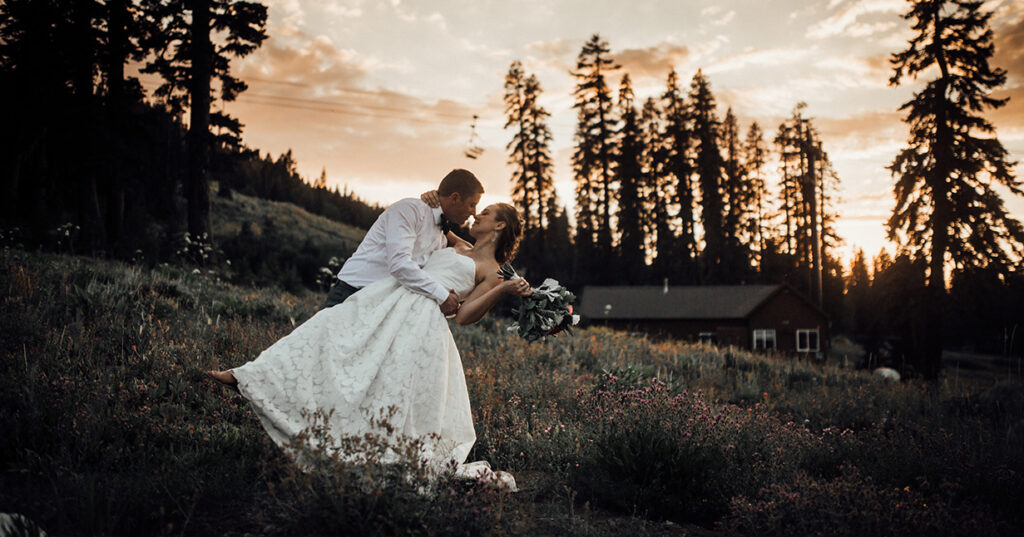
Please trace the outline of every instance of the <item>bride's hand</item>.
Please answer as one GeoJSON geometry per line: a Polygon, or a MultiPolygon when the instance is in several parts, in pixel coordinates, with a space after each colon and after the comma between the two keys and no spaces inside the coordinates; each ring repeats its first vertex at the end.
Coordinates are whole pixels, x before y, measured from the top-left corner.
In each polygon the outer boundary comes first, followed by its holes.
{"type": "Polygon", "coordinates": [[[506,293],[516,295],[523,297],[530,296],[533,291],[531,285],[522,277],[504,281],[503,283],[506,293]]]}
{"type": "Polygon", "coordinates": [[[440,198],[437,190],[431,190],[421,194],[420,199],[430,207],[435,208],[440,207],[440,198]]]}

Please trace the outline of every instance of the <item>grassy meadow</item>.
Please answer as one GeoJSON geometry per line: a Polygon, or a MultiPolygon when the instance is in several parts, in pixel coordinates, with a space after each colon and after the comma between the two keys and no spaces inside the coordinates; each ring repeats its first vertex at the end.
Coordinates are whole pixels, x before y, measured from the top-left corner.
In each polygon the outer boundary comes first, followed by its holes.
{"type": "MultiPolygon", "coordinates": [[[[444,477],[430,482],[413,462],[358,466],[313,453],[311,471],[301,472],[267,437],[242,397],[202,379],[201,370],[243,364],[314,313],[323,296],[231,285],[210,274],[168,265],[147,268],[100,260],[5,249],[0,260],[0,432],[0,512],[25,514],[51,535],[751,535],[1017,535],[1024,527],[1024,390],[1019,383],[994,381],[884,384],[861,372],[724,349],[659,341],[591,327],[531,345],[506,332],[503,319],[487,318],[473,327],[452,326],[466,369],[479,440],[469,458],[515,474],[522,490],[514,494],[444,477]]],[[[373,447],[373,438],[352,440],[373,447]]]]}

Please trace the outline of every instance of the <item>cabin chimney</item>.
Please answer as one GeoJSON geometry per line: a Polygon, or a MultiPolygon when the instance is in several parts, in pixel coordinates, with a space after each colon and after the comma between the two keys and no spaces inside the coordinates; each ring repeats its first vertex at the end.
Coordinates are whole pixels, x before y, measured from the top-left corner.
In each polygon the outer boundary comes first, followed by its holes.
{"type": "Polygon", "coordinates": [[[666,276],[663,281],[663,291],[662,289],[663,294],[667,294],[669,289],[668,283],[668,279],[666,276]]]}

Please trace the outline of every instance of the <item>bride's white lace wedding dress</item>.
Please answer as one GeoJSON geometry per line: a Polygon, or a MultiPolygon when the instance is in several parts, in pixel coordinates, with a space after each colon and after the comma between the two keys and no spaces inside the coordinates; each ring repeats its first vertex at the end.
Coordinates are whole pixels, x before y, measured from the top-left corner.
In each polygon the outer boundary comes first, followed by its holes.
{"type": "MultiPolygon", "coordinates": [[[[325,426],[331,437],[360,436],[367,432],[382,433],[371,421],[390,407],[394,412],[388,420],[398,434],[416,438],[437,437],[425,441],[421,454],[431,465],[439,468],[454,460],[459,475],[493,480],[514,490],[514,478],[505,472],[492,472],[486,462],[464,463],[476,438],[462,362],[448,325],[435,300],[406,289],[390,276],[364,288],[342,303],[321,311],[259,355],[255,360],[233,369],[241,394],[248,400],[270,437],[282,447],[310,425],[308,416],[318,409],[330,414],[325,426]]],[[[466,297],[475,285],[475,261],[446,247],[433,253],[424,268],[436,281],[466,297]]]]}

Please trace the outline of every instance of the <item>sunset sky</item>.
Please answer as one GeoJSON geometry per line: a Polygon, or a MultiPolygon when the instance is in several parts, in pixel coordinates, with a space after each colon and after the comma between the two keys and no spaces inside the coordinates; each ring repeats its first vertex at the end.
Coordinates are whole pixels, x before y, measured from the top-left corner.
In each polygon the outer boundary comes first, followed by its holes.
{"type": "MultiPolygon", "coordinates": [[[[508,199],[510,173],[504,148],[512,133],[503,129],[503,79],[512,60],[521,60],[527,72],[537,75],[544,90],[542,103],[551,114],[556,184],[561,200],[572,203],[570,159],[575,116],[572,106],[573,79],[570,74],[582,44],[595,32],[602,36],[623,68],[608,79],[614,89],[625,72],[632,78],[638,101],[662,93],[668,71],[674,66],[686,87],[698,68],[708,75],[722,114],[731,105],[745,132],[752,120],[760,123],[769,141],[797,102],[805,101],[841,180],[838,231],[847,242],[839,253],[845,258],[857,246],[873,257],[885,244],[883,223],[893,207],[892,180],[885,167],[904,144],[907,130],[897,109],[919,84],[889,87],[889,54],[903,49],[912,32],[901,16],[908,4],[898,0],[651,1],[449,0],[418,1],[272,0],[269,4],[268,40],[258,52],[234,64],[234,72],[251,85],[249,91],[225,109],[244,123],[246,144],[277,156],[291,147],[303,175],[312,181],[326,167],[329,184],[346,185],[364,199],[385,204],[430,188],[453,167],[468,167],[485,182],[485,203],[508,199]],[[480,116],[477,131],[484,154],[475,161],[463,157],[474,113],[480,116]]],[[[1009,70],[1008,82],[996,95],[1012,97],[1009,105],[988,115],[1013,160],[1024,161],[1024,1],[988,1],[997,46],[994,64],[1009,70]]],[[[1024,219],[1024,200],[1004,198],[1014,215],[1024,219]]],[[[1024,175],[1024,165],[1016,165],[1017,177],[1024,175]]]]}

